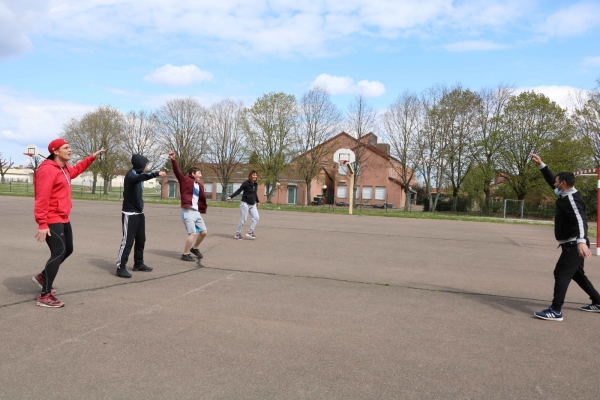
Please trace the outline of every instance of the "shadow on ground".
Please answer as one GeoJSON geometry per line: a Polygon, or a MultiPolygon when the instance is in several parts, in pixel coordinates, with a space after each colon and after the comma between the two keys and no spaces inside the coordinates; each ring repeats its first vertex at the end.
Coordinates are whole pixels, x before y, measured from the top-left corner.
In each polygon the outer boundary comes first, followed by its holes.
{"type": "Polygon", "coordinates": [[[31,281],[32,275],[26,275],[28,276],[14,277],[10,277],[4,280],[3,284],[6,289],[15,294],[22,295],[34,295],[40,293],[40,287],[31,281]]]}

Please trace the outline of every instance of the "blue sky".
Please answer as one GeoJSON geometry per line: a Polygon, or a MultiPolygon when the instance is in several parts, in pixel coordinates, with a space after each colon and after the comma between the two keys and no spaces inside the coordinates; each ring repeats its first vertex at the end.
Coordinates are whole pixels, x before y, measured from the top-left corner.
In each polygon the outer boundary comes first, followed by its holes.
{"type": "Polygon", "coordinates": [[[63,123],[101,105],[111,105],[124,111],[158,108],[171,98],[193,96],[206,106],[225,97],[240,99],[247,105],[266,92],[281,91],[299,96],[316,84],[328,88],[335,103],[344,111],[357,93],[363,93],[375,108],[383,110],[405,89],[419,91],[438,83],[458,83],[475,90],[506,83],[518,90],[538,90],[566,107],[569,93],[595,88],[600,73],[600,0],[569,1],[485,0],[296,0],[216,0],[0,0],[0,153],[24,165],[23,147],[32,142],[45,149],[48,142],[61,134],[63,123]]]}

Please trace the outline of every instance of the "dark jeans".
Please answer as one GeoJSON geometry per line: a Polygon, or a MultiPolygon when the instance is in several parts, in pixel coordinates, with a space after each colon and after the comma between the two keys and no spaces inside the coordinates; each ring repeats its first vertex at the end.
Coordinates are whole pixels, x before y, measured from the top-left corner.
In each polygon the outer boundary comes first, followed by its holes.
{"type": "Polygon", "coordinates": [[[555,282],[554,291],[554,297],[552,303],[552,308],[557,311],[561,311],[562,306],[571,280],[575,281],[588,295],[594,304],[600,304],[600,295],[588,279],[584,272],[584,259],[579,254],[576,242],[561,245],[562,251],[554,271],[555,282]]]}
{"type": "Polygon", "coordinates": [[[135,241],[134,254],[134,264],[143,264],[143,255],[146,237],[145,236],[145,218],[144,214],[140,214],[130,215],[122,214],[123,234],[123,238],[119,252],[118,259],[116,264],[118,268],[125,268],[132,248],[135,241]]]}
{"type": "Polygon", "coordinates": [[[42,274],[44,278],[44,284],[42,290],[43,295],[49,293],[52,287],[60,266],[65,259],[73,252],[73,238],[72,229],[70,223],[63,224],[59,223],[57,224],[49,224],[50,235],[46,236],[46,242],[51,252],[50,258],[47,262],[44,270],[42,274]]]}

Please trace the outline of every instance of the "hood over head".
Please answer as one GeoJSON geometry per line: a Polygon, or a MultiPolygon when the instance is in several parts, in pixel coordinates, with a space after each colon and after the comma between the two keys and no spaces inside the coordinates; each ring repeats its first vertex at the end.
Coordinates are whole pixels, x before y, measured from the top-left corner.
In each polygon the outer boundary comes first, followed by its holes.
{"type": "Polygon", "coordinates": [[[142,155],[138,154],[134,154],[131,159],[131,162],[134,170],[138,173],[142,173],[144,170],[148,162],[148,159],[142,155]]]}

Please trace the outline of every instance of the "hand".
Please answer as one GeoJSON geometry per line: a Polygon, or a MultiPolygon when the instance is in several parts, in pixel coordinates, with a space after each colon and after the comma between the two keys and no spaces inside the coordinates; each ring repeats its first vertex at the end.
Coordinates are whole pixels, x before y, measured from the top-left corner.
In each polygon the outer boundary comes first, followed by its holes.
{"type": "Polygon", "coordinates": [[[529,154],[531,155],[532,159],[538,166],[542,164],[542,161],[538,154],[533,153],[529,154]]]}
{"type": "Polygon", "coordinates": [[[44,229],[38,229],[36,236],[35,236],[38,242],[43,242],[46,240],[46,236],[51,236],[50,229],[48,228],[44,229]]]}
{"type": "Polygon", "coordinates": [[[231,201],[231,197],[227,197],[226,201],[231,201]]]}
{"type": "Polygon", "coordinates": [[[174,161],[176,157],[175,158],[175,153],[174,151],[170,151],[168,154],[169,158],[173,161],[174,161]]]}
{"type": "Polygon", "coordinates": [[[577,248],[578,246],[578,250],[580,257],[585,258],[591,257],[591,252],[586,243],[578,243],[577,248]]]}
{"type": "Polygon", "coordinates": [[[260,203],[257,202],[256,204],[257,208],[260,206],[260,203]]]}
{"type": "Polygon", "coordinates": [[[166,172],[162,171],[160,171],[158,175],[162,177],[165,177],[166,176],[166,172]]]}
{"type": "Polygon", "coordinates": [[[99,150],[94,153],[93,154],[94,157],[98,157],[99,154],[106,151],[105,149],[101,149],[99,150]]]}

